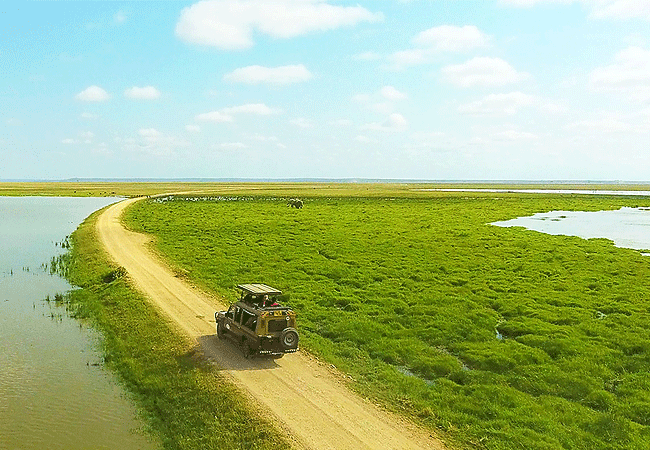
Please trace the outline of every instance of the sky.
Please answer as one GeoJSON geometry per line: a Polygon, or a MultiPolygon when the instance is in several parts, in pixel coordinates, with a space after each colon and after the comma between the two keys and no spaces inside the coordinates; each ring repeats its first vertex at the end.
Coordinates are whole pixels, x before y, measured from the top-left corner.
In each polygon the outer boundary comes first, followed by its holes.
{"type": "Polygon", "coordinates": [[[353,0],[224,0],[189,2],[165,1],[4,1],[0,5],[0,179],[163,178],[487,180],[650,181],[650,0],[353,0]]]}

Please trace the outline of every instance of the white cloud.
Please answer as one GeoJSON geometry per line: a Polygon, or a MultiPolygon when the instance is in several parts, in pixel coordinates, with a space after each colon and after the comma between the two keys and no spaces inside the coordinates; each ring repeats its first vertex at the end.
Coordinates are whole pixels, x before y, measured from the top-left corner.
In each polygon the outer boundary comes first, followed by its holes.
{"type": "Polygon", "coordinates": [[[405,131],[408,127],[408,123],[406,119],[399,113],[390,114],[386,121],[382,123],[370,123],[365,125],[361,127],[361,130],[383,131],[394,132],[401,132],[405,131]]]}
{"type": "Polygon", "coordinates": [[[607,18],[624,19],[641,18],[650,19],[650,3],[646,0],[603,0],[596,2],[592,11],[592,16],[598,18],[607,18]]]}
{"type": "Polygon", "coordinates": [[[126,21],[127,17],[125,13],[124,12],[120,10],[113,16],[114,20],[115,23],[120,24],[126,21]]]}
{"type": "Polygon", "coordinates": [[[535,97],[519,92],[513,92],[505,94],[491,94],[480,100],[458,106],[458,112],[465,115],[483,116],[494,115],[513,115],[517,113],[521,107],[529,106],[536,102],[535,97]]]}
{"type": "Polygon", "coordinates": [[[539,106],[540,111],[550,115],[557,115],[567,113],[568,109],[565,105],[557,103],[551,101],[547,101],[547,102],[540,105],[539,106]]]}
{"type": "Polygon", "coordinates": [[[83,112],[80,116],[81,118],[89,120],[94,120],[98,118],[99,116],[96,114],[85,112],[83,112]]]}
{"type": "Polygon", "coordinates": [[[482,32],[475,26],[465,26],[461,27],[448,25],[443,25],[437,27],[431,28],[416,35],[411,41],[417,46],[430,49],[436,52],[461,52],[489,46],[490,37],[482,32]]]}
{"type": "Polygon", "coordinates": [[[10,126],[21,126],[24,124],[19,120],[13,117],[6,120],[6,124],[10,126]]]}
{"type": "Polygon", "coordinates": [[[491,137],[495,140],[502,141],[512,141],[531,140],[535,140],[539,138],[536,134],[514,130],[507,130],[505,131],[496,133],[491,137]]]}
{"type": "Polygon", "coordinates": [[[91,149],[91,153],[104,156],[108,156],[113,154],[113,152],[109,149],[107,144],[103,142],[91,149]]]}
{"type": "Polygon", "coordinates": [[[376,139],[370,138],[364,135],[357,135],[354,140],[357,142],[363,143],[365,144],[374,143],[378,143],[378,141],[376,139]]]}
{"type": "Polygon", "coordinates": [[[406,99],[408,95],[399,91],[392,86],[385,86],[371,95],[365,94],[357,94],[352,97],[353,102],[363,105],[370,111],[384,115],[387,115],[394,111],[394,102],[406,99]]]}
{"type": "Polygon", "coordinates": [[[650,3],[646,0],[500,0],[500,4],[507,6],[524,7],[530,7],[540,4],[562,4],[566,5],[574,3],[580,3],[591,12],[589,17],[603,19],[626,19],[641,18],[650,19],[650,3]]]}
{"type": "Polygon", "coordinates": [[[620,92],[626,95],[633,100],[640,101],[644,101],[650,99],[650,51],[639,47],[630,47],[616,54],[614,64],[597,68],[590,74],[589,81],[589,86],[595,90],[620,92]]]}
{"type": "Polygon", "coordinates": [[[260,103],[261,104],[246,104],[238,106],[222,108],[221,110],[200,114],[195,117],[195,120],[199,121],[220,123],[233,122],[235,114],[244,114],[267,115],[282,113],[283,110],[271,108],[264,104],[260,103]]]}
{"type": "Polygon", "coordinates": [[[247,104],[234,107],[223,108],[221,111],[227,114],[234,114],[243,113],[261,115],[266,115],[277,114],[281,112],[281,110],[268,107],[268,106],[262,103],[256,104],[247,104]]]}
{"type": "Polygon", "coordinates": [[[135,86],[125,90],[124,95],[125,97],[133,99],[142,99],[149,100],[158,99],[161,95],[160,91],[154,87],[150,86],[140,87],[135,86]]]}
{"type": "Polygon", "coordinates": [[[199,133],[201,130],[200,126],[191,124],[189,124],[185,126],[186,131],[193,133],[199,133]]]}
{"type": "Polygon", "coordinates": [[[411,138],[418,141],[422,141],[431,140],[433,139],[438,140],[441,138],[445,137],[445,133],[441,132],[418,132],[411,134],[411,138]]]}
{"type": "Polygon", "coordinates": [[[486,86],[501,86],[521,81],[528,77],[528,74],[516,71],[511,65],[502,59],[498,58],[480,57],[476,57],[462,64],[445,66],[441,71],[445,80],[446,81],[461,87],[486,86]]]}
{"type": "Polygon", "coordinates": [[[366,94],[357,94],[352,97],[352,101],[355,103],[359,103],[361,104],[366,103],[370,101],[370,95],[366,94]]]}
{"type": "Polygon", "coordinates": [[[430,61],[431,51],[427,49],[415,48],[417,49],[410,49],[397,51],[387,57],[389,64],[388,68],[392,70],[402,70],[407,67],[424,64],[430,61]]]}
{"type": "Polygon", "coordinates": [[[328,123],[331,125],[342,127],[347,127],[351,125],[352,125],[352,121],[347,119],[338,119],[328,123]]]}
{"type": "Polygon", "coordinates": [[[490,142],[489,140],[481,137],[474,137],[470,139],[465,143],[469,146],[483,146],[489,144],[490,142]]]}
{"type": "Polygon", "coordinates": [[[491,37],[480,31],[476,26],[468,25],[463,27],[448,25],[441,25],[443,26],[434,27],[419,33],[411,40],[415,48],[398,51],[388,56],[389,69],[396,70],[401,70],[409,66],[419,65],[430,62],[434,55],[445,52],[466,52],[478,48],[483,48],[489,46],[491,37]]]}
{"type": "Polygon", "coordinates": [[[393,108],[393,107],[392,103],[388,102],[376,102],[378,103],[374,103],[367,105],[368,109],[374,112],[381,114],[386,115],[392,112],[393,108]]]}
{"type": "Polygon", "coordinates": [[[542,3],[561,4],[568,4],[573,3],[577,0],[500,0],[500,4],[507,6],[526,7],[530,7],[534,5],[542,3]]]}
{"type": "Polygon", "coordinates": [[[383,127],[384,127],[393,131],[404,131],[408,127],[408,123],[402,114],[394,113],[387,117],[389,118],[383,123],[383,127]]]}
{"type": "Polygon", "coordinates": [[[382,96],[389,100],[397,101],[398,100],[402,100],[408,98],[406,94],[399,91],[395,88],[392,86],[384,86],[381,90],[380,92],[382,96]]]}
{"type": "Polygon", "coordinates": [[[90,142],[95,136],[95,134],[93,132],[89,131],[85,132],[81,132],[80,134],[80,137],[86,141],[86,143],[90,143],[90,142]]]}
{"type": "Polygon", "coordinates": [[[61,143],[66,144],[75,144],[78,142],[74,139],[70,138],[66,138],[61,141],[61,143]]]}
{"type": "Polygon", "coordinates": [[[153,128],[149,128],[145,129],[140,129],[138,132],[139,135],[144,138],[148,140],[154,140],[158,139],[161,135],[161,133],[157,130],[153,128]]]}
{"type": "Polygon", "coordinates": [[[224,123],[229,122],[233,122],[235,118],[231,115],[218,111],[212,111],[214,112],[203,113],[196,116],[195,120],[199,121],[208,122],[224,123]]]}
{"type": "Polygon", "coordinates": [[[290,123],[297,126],[301,128],[313,128],[314,125],[312,121],[308,119],[304,118],[295,118],[297,119],[290,120],[289,124],[290,123]]]}
{"type": "Polygon", "coordinates": [[[75,98],[78,100],[89,102],[102,102],[110,99],[110,95],[103,89],[95,85],[92,85],[76,95],[75,98]]]}
{"type": "Polygon", "coordinates": [[[258,84],[263,83],[275,85],[285,85],[307,81],[313,78],[312,74],[303,64],[297,65],[290,65],[271,68],[255,65],[236,69],[222,77],[227,81],[249,84],[258,84]]]}
{"type": "MultiPolygon", "coordinates": [[[[173,136],[165,134],[154,128],[140,128],[137,133],[139,138],[126,138],[120,141],[124,150],[129,152],[147,155],[153,157],[169,157],[174,155],[177,148],[187,147],[191,144],[186,141],[178,139],[173,136]]],[[[118,143],[118,138],[114,140],[118,143]]]]}
{"type": "Polygon", "coordinates": [[[576,130],[574,129],[584,130],[602,133],[607,133],[626,132],[633,131],[633,127],[629,123],[623,122],[616,118],[611,117],[607,118],[592,120],[585,120],[571,123],[564,128],[570,130],[576,130]]]}
{"type": "Polygon", "coordinates": [[[277,39],[286,39],[317,31],[324,31],[346,26],[352,26],[362,22],[376,22],[384,20],[382,13],[373,13],[360,6],[352,6],[348,7],[331,5],[321,0],[295,0],[291,1],[271,0],[227,0],[209,1],[205,0],[183,9],[175,30],[176,35],[183,41],[202,45],[213,46],[226,50],[240,50],[249,48],[254,45],[253,35],[264,34],[277,39]]]}

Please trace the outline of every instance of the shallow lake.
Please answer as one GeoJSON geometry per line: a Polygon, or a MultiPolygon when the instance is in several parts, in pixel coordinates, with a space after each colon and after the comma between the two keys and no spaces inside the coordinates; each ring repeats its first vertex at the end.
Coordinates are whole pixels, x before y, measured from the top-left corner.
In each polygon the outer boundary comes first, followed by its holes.
{"type": "Polygon", "coordinates": [[[650,191],[644,190],[605,190],[599,189],[595,190],[581,189],[500,189],[478,188],[425,188],[415,190],[422,191],[459,192],[492,193],[513,193],[536,194],[560,194],[583,195],[599,195],[622,196],[641,196],[646,197],[650,196],[650,191]]]}
{"type": "Polygon", "coordinates": [[[540,213],[527,217],[522,217],[506,221],[491,223],[496,226],[507,227],[520,226],[528,229],[554,235],[561,235],[576,236],[587,239],[594,238],[606,238],[612,240],[617,247],[645,250],[650,249],[650,208],[634,208],[624,207],[618,210],[590,212],[560,211],[555,211],[544,213],[540,213]]]}
{"type": "Polygon", "coordinates": [[[67,315],[64,307],[45,300],[72,288],[65,280],[49,273],[48,264],[53,257],[64,251],[59,244],[92,212],[118,200],[114,198],[0,197],[0,449],[147,449],[157,447],[141,430],[143,425],[137,417],[135,409],[112,374],[103,367],[101,355],[97,350],[99,336],[91,329],[67,315]]]}

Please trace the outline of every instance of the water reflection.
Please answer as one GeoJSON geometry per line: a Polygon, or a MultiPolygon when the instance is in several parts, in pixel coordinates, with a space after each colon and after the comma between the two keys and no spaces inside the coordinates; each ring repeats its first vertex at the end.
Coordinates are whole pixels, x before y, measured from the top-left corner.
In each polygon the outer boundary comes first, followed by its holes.
{"type": "Polygon", "coordinates": [[[612,240],[617,247],[645,250],[650,249],[650,208],[636,208],[624,207],[619,210],[590,212],[560,211],[554,211],[546,213],[539,213],[529,217],[523,217],[510,220],[491,223],[496,226],[507,227],[519,226],[532,230],[554,235],[562,235],[575,236],[587,239],[594,238],[604,238],[612,240]]]}
{"type": "Polygon", "coordinates": [[[72,288],[65,280],[49,272],[47,265],[51,258],[64,251],[55,245],[69,234],[92,212],[119,199],[26,197],[20,198],[0,197],[0,449],[99,449],[142,449],[155,447],[144,435],[137,431],[142,425],[137,419],[134,408],[126,398],[123,390],[101,364],[101,356],[97,351],[98,336],[94,332],[68,316],[64,307],[43,300],[72,288]]]}

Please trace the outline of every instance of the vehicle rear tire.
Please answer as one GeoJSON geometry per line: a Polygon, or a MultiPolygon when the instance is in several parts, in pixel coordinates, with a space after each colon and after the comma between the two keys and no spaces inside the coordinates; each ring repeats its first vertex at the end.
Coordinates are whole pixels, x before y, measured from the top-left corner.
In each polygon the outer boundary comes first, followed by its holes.
{"type": "Polygon", "coordinates": [[[286,350],[290,349],[294,349],[298,347],[299,337],[297,330],[293,328],[287,328],[283,330],[280,340],[282,347],[286,350]]]}

